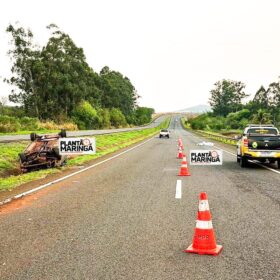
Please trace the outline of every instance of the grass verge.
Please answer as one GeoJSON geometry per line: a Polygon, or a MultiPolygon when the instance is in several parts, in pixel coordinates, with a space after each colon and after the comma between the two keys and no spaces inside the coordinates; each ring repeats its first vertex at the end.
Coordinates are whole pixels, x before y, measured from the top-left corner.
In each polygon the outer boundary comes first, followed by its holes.
{"type": "Polygon", "coordinates": [[[101,135],[96,136],[96,155],[88,155],[78,156],[72,159],[69,159],[67,166],[60,168],[55,168],[36,171],[23,174],[16,174],[20,173],[19,166],[18,153],[22,152],[29,142],[21,142],[4,144],[0,144],[0,191],[11,190],[18,186],[31,181],[44,178],[48,175],[58,173],[60,173],[70,167],[81,165],[87,162],[126,147],[150,137],[158,133],[160,129],[169,127],[170,118],[168,118],[156,128],[143,129],[143,130],[101,135]]]}
{"type": "Polygon", "coordinates": [[[183,118],[181,122],[183,126],[186,130],[189,130],[206,138],[215,140],[222,143],[228,144],[234,146],[237,144],[237,140],[231,138],[219,133],[206,131],[200,130],[195,130],[191,129],[191,128],[188,123],[185,122],[183,118]]]}

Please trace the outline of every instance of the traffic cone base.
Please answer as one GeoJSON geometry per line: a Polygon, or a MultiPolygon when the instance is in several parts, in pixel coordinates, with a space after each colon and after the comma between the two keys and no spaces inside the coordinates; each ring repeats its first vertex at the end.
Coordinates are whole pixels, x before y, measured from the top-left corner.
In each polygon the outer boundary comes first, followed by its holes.
{"type": "Polygon", "coordinates": [[[182,165],[179,172],[178,176],[191,176],[191,174],[189,172],[188,168],[186,164],[184,165],[183,163],[182,165]]]}
{"type": "Polygon", "coordinates": [[[209,255],[217,255],[222,251],[222,246],[216,244],[215,235],[211,218],[211,214],[209,208],[208,198],[206,192],[201,192],[199,198],[199,205],[197,215],[196,225],[192,244],[183,252],[190,253],[194,253],[202,255],[206,254],[209,255]]]}
{"type": "Polygon", "coordinates": [[[209,255],[217,255],[221,252],[223,247],[220,245],[216,245],[216,248],[212,249],[201,249],[193,248],[193,244],[191,244],[187,249],[182,252],[190,253],[194,253],[202,255],[206,254],[209,255]]]}

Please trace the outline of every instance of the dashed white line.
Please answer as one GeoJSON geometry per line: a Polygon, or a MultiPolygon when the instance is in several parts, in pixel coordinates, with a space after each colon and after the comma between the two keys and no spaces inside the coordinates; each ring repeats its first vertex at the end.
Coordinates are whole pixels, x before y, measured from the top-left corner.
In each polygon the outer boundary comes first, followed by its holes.
{"type": "Polygon", "coordinates": [[[181,199],[182,195],[182,182],[181,180],[177,180],[176,186],[176,190],[175,197],[177,199],[181,199]]]}

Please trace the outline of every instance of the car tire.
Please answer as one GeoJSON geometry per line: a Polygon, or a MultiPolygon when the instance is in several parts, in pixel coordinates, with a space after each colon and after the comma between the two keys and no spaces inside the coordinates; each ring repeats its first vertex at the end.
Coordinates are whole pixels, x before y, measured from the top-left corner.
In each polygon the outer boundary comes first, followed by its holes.
{"type": "Polygon", "coordinates": [[[169,140],[169,135],[167,137],[169,140]]]}
{"type": "Polygon", "coordinates": [[[240,159],[240,163],[239,161],[241,167],[243,168],[248,166],[248,159],[246,157],[242,157],[241,155],[240,159]]]}
{"type": "Polygon", "coordinates": [[[55,147],[52,149],[54,154],[57,158],[58,159],[60,160],[62,156],[59,154],[59,148],[57,147],[55,147]]]}
{"type": "Polygon", "coordinates": [[[159,138],[163,137],[161,136],[160,134],[159,138]]]}
{"type": "Polygon", "coordinates": [[[65,166],[67,163],[67,156],[62,156],[60,164],[60,167],[65,166]]]}
{"type": "Polygon", "coordinates": [[[280,169],[280,160],[277,160],[277,168],[280,169]]]}
{"type": "Polygon", "coordinates": [[[240,157],[238,155],[236,159],[238,164],[239,162],[240,164],[240,157]]]}
{"type": "Polygon", "coordinates": [[[62,138],[66,138],[67,137],[66,130],[63,129],[59,132],[59,136],[62,138]]]}
{"type": "Polygon", "coordinates": [[[38,136],[36,133],[31,133],[30,135],[30,139],[32,142],[36,140],[38,136]]]}
{"type": "Polygon", "coordinates": [[[20,153],[19,156],[21,163],[25,162],[27,159],[26,155],[24,153],[20,153]]]}

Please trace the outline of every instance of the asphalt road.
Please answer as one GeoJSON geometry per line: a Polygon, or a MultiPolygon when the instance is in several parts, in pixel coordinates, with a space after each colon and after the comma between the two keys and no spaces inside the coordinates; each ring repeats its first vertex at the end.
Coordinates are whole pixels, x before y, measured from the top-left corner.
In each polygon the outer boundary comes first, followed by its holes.
{"type": "MultiPolygon", "coordinates": [[[[271,171],[255,165],[245,169],[239,167],[234,156],[224,151],[224,162],[222,166],[190,166],[191,177],[177,177],[180,161],[176,159],[177,151],[177,139],[181,135],[186,150],[195,149],[200,139],[183,130],[178,122],[173,119],[170,126],[172,138],[168,139],[155,138],[139,147],[110,161],[12,204],[0,208],[0,279],[117,279],[135,280],[140,279],[224,279],[243,279],[270,280],[280,279],[280,221],[279,216],[280,188],[280,174],[271,171]],[[223,245],[223,251],[217,257],[182,253],[192,242],[198,204],[198,196],[201,191],[207,191],[217,243],[223,245]],[[182,179],[182,199],[175,199],[176,179],[182,179]]],[[[221,146],[232,152],[231,146],[221,146]]]]}
{"type": "MultiPolygon", "coordinates": [[[[96,130],[87,130],[71,131],[67,132],[67,136],[69,137],[90,136],[108,134],[137,130],[141,130],[144,128],[152,128],[157,126],[167,117],[164,115],[162,116],[161,116],[156,119],[151,123],[149,125],[131,128],[108,129],[96,130]]],[[[29,134],[27,135],[8,135],[0,136],[0,143],[10,142],[15,141],[26,141],[30,140],[30,136],[29,134]]]]}

